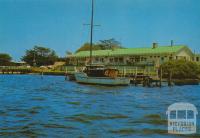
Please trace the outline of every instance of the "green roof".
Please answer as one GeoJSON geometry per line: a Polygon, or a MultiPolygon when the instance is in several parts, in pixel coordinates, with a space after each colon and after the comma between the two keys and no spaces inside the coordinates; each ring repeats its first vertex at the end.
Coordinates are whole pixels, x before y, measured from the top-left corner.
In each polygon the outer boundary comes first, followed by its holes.
{"type": "MultiPolygon", "coordinates": [[[[93,50],[92,53],[93,56],[111,56],[134,55],[144,55],[151,54],[149,55],[158,54],[172,54],[177,52],[184,48],[187,48],[187,46],[181,45],[177,45],[173,46],[159,46],[155,48],[150,47],[142,48],[125,48],[110,50],[93,50]]],[[[89,57],[90,53],[90,51],[81,51],[72,55],[70,56],[75,57],[89,57]]]]}

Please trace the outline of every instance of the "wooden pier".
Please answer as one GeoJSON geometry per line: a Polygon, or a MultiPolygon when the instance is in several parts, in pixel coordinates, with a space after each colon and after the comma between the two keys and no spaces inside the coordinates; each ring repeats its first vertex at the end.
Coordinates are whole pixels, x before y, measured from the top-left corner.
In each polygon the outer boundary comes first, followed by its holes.
{"type": "Polygon", "coordinates": [[[120,70],[119,71],[119,76],[129,77],[131,81],[130,82],[130,83],[136,85],[134,86],[141,85],[144,87],[162,87],[162,82],[167,82],[167,80],[164,80],[162,77],[162,69],[160,69],[160,72],[158,69],[154,69],[153,71],[148,68],[138,69],[138,67],[135,67],[131,69],[124,68],[120,70]]]}

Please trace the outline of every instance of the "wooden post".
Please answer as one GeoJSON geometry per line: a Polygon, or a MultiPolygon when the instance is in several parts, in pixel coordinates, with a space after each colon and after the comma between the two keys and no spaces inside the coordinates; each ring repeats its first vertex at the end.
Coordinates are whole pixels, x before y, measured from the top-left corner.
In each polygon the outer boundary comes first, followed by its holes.
{"type": "Polygon", "coordinates": [[[168,86],[172,86],[172,71],[169,72],[168,81],[168,86]]]}
{"type": "Polygon", "coordinates": [[[65,67],[65,80],[67,80],[67,67],[65,67]]]}
{"type": "Polygon", "coordinates": [[[162,67],[160,67],[160,82],[159,86],[162,87],[162,67]]]}
{"type": "Polygon", "coordinates": [[[143,87],[146,87],[147,85],[147,78],[144,74],[143,79],[143,87]]]}
{"type": "Polygon", "coordinates": [[[149,65],[147,68],[147,76],[151,76],[149,74],[149,65]]]}
{"type": "Polygon", "coordinates": [[[123,78],[124,74],[124,66],[122,70],[123,70],[122,73],[123,71],[122,76],[123,78]]]}
{"type": "Polygon", "coordinates": [[[135,76],[137,76],[137,68],[136,66],[135,72],[135,76]]]}
{"type": "Polygon", "coordinates": [[[157,80],[159,77],[159,69],[157,68],[156,72],[157,70],[157,80]]]}
{"type": "Polygon", "coordinates": [[[43,68],[41,74],[41,79],[43,79],[43,68]]]}
{"type": "Polygon", "coordinates": [[[124,70],[123,73],[125,74],[123,74],[125,78],[126,74],[126,68],[124,66],[124,70]]]}
{"type": "Polygon", "coordinates": [[[134,79],[135,87],[137,84],[137,68],[136,66],[134,79]]]}
{"type": "Polygon", "coordinates": [[[133,76],[134,75],[134,71],[132,67],[131,72],[131,76],[133,76]]]}
{"type": "Polygon", "coordinates": [[[148,75],[148,87],[151,87],[150,77],[148,75]]]}
{"type": "Polygon", "coordinates": [[[142,81],[143,87],[147,86],[145,84],[146,79],[145,81],[145,78],[143,74],[143,83],[142,81]]]}

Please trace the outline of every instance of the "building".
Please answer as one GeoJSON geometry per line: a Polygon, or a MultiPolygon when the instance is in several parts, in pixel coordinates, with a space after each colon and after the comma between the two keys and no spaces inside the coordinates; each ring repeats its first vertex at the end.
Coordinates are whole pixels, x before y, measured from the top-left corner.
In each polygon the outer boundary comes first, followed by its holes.
{"type": "MultiPolygon", "coordinates": [[[[93,59],[92,58],[93,63],[109,65],[133,65],[137,66],[138,65],[151,65],[158,66],[164,62],[174,59],[175,60],[182,59],[190,61],[194,61],[194,55],[192,52],[187,46],[183,45],[160,46],[157,43],[153,43],[152,47],[136,48],[129,48],[106,50],[98,50],[92,51],[93,59]]],[[[85,65],[89,63],[90,51],[81,51],[79,52],[68,56],[68,64],[71,65],[85,65]]],[[[197,59],[200,60],[200,54],[199,56],[195,58],[195,62],[197,59]]]]}

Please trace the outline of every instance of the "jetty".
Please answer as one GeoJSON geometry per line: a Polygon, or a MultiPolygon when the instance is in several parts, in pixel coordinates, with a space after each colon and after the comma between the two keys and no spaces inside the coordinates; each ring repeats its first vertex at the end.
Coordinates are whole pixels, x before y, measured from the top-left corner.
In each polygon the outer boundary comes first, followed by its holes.
{"type": "Polygon", "coordinates": [[[0,66],[0,74],[26,74],[31,73],[31,69],[26,67],[12,66],[0,66]]]}
{"type": "Polygon", "coordinates": [[[48,70],[34,67],[18,66],[0,66],[0,74],[17,74],[15,75],[20,74],[38,74],[49,75],[64,76],[66,75],[64,70],[48,70]]]}

